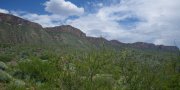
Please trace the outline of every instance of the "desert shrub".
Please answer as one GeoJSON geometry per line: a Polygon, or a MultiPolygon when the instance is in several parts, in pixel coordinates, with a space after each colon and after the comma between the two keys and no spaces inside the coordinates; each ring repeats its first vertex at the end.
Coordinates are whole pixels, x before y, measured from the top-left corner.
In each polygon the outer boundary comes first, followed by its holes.
{"type": "Polygon", "coordinates": [[[13,59],[13,55],[7,54],[0,54],[0,61],[7,62],[11,61],[13,59]]]}
{"type": "Polygon", "coordinates": [[[8,85],[8,89],[11,90],[24,90],[26,86],[24,85],[26,85],[24,81],[16,79],[12,80],[8,85]]]}
{"type": "Polygon", "coordinates": [[[7,89],[10,90],[26,90],[25,82],[24,82],[20,80],[14,79],[16,80],[11,81],[7,86],[7,89]]]}
{"type": "Polygon", "coordinates": [[[12,80],[12,76],[7,73],[7,72],[0,70],[0,81],[3,82],[10,82],[12,80]]]}
{"type": "Polygon", "coordinates": [[[9,68],[8,67],[5,63],[0,61],[0,68],[1,70],[5,70],[9,68]]]}
{"type": "Polygon", "coordinates": [[[53,58],[56,58],[58,56],[53,52],[49,51],[45,51],[41,53],[39,57],[40,59],[45,60],[49,60],[53,58]]]}
{"type": "Polygon", "coordinates": [[[29,57],[31,55],[29,53],[24,51],[25,52],[20,52],[19,57],[25,59],[29,57]]]}
{"type": "MultiPolygon", "coordinates": [[[[42,60],[37,58],[33,58],[30,60],[24,60],[19,63],[18,68],[20,69],[19,74],[21,73],[21,76],[23,73],[23,76],[29,76],[31,80],[34,80],[36,82],[46,82],[48,80],[52,80],[50,79],[55,78],[54,75],[56,73],[56,69],[54,65],[50,63],[49,62],[49,61],[42,60]]],[[[21,77],[24,78],[26,77],[21,77]]]]}
{"type": "Polygon", "coordinates": [[[61,74],[59,83],[61,84],[61,89],[66,90],[77,90],[81,88],[82,88],[82,84],[83,84],[80,78],[80,76],[75,73],[71,73],[71,72],[66,71],[61,74]]]}
{"type": "Polygon", "coordinates": [[[7,48],[12,46],[12,44],[0,44],[0,48],[7,48]]]}
{"type": "Polygon", "coordinates": [[[114,78],[113,80],[112,75],[104,74],[96,74],[93,78],[94,87],[99,90],[112,90],[114,86],[114,78]]]}

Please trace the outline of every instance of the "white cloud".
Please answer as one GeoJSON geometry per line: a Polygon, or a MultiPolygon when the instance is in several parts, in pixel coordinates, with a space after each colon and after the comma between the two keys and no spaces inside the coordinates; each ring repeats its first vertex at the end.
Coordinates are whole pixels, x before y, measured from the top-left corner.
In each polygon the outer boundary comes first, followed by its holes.
{"type": "Polygon", "coordinates": [[[102,7],[103,7],[103,3],[98,3],[97,6],[102,7]]]}
{"type": "Polygon", "coordinates": [[[44,3],[45,7],[45,10],[51,14],[42,14],[42,15],[40,14],[32,13],[20,11],[11,11],[11,13],[15,15],[29,20],[40,24],[44,27],[50,27],[62,25],[69,16],[79,16],[83,14],[84,12],[84,8],[78,7],[74,4],[68,1],[62,0],[49,0],[44,3]]]}
{"type": "Polygon", "coordinates": [[[49,27],[61,25],[61,20],[63,19],[56,15],[45,15],[31,14],[27,14],[23,16],[23,17],[28,19],[34,22],[39,23],[44,27],[49,27]]]}
{"type": "Polygon", "coordinates": [[[1,9],[0,7],[0,13],[3,13],[8,14],[9,12],[9,11],[5,9],[1,9]]]}
{"type": "Polygon", "coordinates": [[[62,21],[67,17],[62,17],[58,15],[41,15],[33,13],[23,12],[11,11],[12,14],[23,18],[31,21],[34,22],[41,24],[43,27],[49,27],[58,26],[62,24],[62,21]]]}
{"type": "Polygon", "coordinates": [[[84,12],[84,8],[80,7],[78,7],[74,4],[68,1],[62,0],[49,0],[51,1],[47,1],[44,5],[46,6],[45,9],[47,11],[51,13],[56,14],[63,16],[67,16],[78,15],[78,16],[83,14],[84,12]]]}
{"type": "Polygon", "coordinates": [[[113,4],[109,6],[105,6],[99,9],[100,10],[96,13],[87,15],[88,16],[83,16],[76,20],[69,20],[67,23],[81,29],[89,35],[98,36],[104,34],[108,37],[105,38],[112,39],[118,39],[119,41],[126,42],[138,42],[136,41],[148,42],[157,44],[174,45],[174,41],[175,39],[177,43],[179,43],[178,39],[180,38],[180,25],[179,27],[180,19],[180,0],[121,0],[121,3],[115,4],[113,4]],[[120,22],[128,19],[129,18],[136,18],[140,21],[133,23],[133,27],[130,26],[130,28],[127,26],[123,25],[123,23],[118,23],[120,22]]]}

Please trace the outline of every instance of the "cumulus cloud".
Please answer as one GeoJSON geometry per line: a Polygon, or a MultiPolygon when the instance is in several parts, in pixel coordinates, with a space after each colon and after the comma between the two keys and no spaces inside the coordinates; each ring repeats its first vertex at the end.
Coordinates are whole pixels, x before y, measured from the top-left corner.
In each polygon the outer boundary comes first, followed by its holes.
{"type": "Polygon", "coordinates": [[[62,0],[49,0],[44,3],[45,9],[45,11],[49,12],[51,14],[40,14],[32,13],[21,11],[11,11],[12,14],[29,20],[40,24],[44,27],[50,27],[62,25],[66,20],[70,16],[79,16],[83,14],[84,12],[84,8],[79,7],[72,3],[68,1],[62,0]]]}
{"type": "Polygon", "coordinates": [[[84,12],[84,8],[80,7],[78,7],[72,3],[68,1],[62,0],[49,0],[51,1],[47,1],[44,5],[46,6],[45,9],[47,11],[51,13],[56,14],[63,16],[67,16],[78,15],[78,16],[83,14],[84,12]]]}
{"type": "Polygon", "coordinates": [[[41,24],[43,27],[50,27],[57,26],[61,25],[64,19],[65,19],[67,18],[62,16],[51,14],[53,15],[45,15],[47,14],[41,15],[33,13],[24,12],[20,11],[21,12],[17,11],[11,11],[11,14],[18,16],[31,21],[34,22],[41,24]]]}
{"type": "Polygon", "coordinates": [[[98,3],[97,6],[99,7],[103,7],[103,3],[98,3]]]}
{"type": "Polygon", "coordinates": [[[83,30],[89,35],[96,36],[100,36],[105,33],[108,39],[118,39],[119,41],[126,42],[138,42],[136,41],[148,42],[157,44],[174,45],[174,40],[178,43],[179,43],[178,39],[180,38],[180,25],[179,27],[180,19],[180,1],[178,0],[121,0],[121,2],[119,3],[113,4],[109,6],[105,6],[99,9],[100,10],[96,13],[90,14],[86,16],[80,17],[79,19],[73,20],[69,20],[67,23],[72,25],[83,30]],[[98,34],[94,31],[98,30],[98,32],[103,32],[98,34]],[[129,26],[129,23],[133,23],[131,24],[129,26]]]}
{"type": "Polygon", "coordinates": [[[0,7],[0,13],[4,13],[8,14],[9,12],[9,11],[5,9],[1,9],[0,7]]]}

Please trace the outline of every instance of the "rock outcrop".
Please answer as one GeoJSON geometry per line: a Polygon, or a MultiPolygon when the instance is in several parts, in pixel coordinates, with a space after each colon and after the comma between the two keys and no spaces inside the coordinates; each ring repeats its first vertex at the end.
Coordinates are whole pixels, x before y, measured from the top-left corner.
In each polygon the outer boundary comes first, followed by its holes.
{"type": "Polygon", "coordinates": [[[60,32],[63,32],[72,34],[82,38],[86,37],[86,34],[84,33],[80,30],[69,25],[64,25],[60,26],[48,28],[45,28],[47,32],[58,32],[56,33],[60,32]]]}
{"type": "Polygon", "coordinates": [[[3,22],[5,22],[11,25],[19,25],[20,26],[25,25],[35,28],[42,28],[42,26],[36,23],[32,22],[29,21],[18,17],[13,15],[8,14],[0,13],[0,23],[3,22]]]}

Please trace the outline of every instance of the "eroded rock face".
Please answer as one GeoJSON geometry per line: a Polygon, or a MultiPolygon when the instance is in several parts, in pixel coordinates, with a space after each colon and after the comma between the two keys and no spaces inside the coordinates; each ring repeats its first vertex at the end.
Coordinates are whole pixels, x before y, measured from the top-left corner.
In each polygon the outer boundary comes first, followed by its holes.
{"type": "Polygon", "coordinates": [[[137,42],[136,43],[128,44],[130,47],[144,49],[148,49],[159,50],[172,51],[178,51],[179,50],[178,47],[174,46],[168,46],[160,45],[156,45],[151,43],[137,42]]]}
{"type": "Polygon", "coordinates": [[[0,13],[0,22],[5,22],[11,25],[27,25],[34,28],[42,28],[42,26],[36,23],[28,21],[28,20],[23,19],[16,16],[15,16],[8,14],[0,13]]]}
{"type": "Polygon", "coordinates": [[[113,45],[125,45],[125,43],[123,43],[117,40],[112,40],[109,42],[113,45]]]}
{"type": "Polygon", "coordinates": [[[84,33],[80,30],[69,25],[61,25],[63,26],[59,26],[50,28],[46,28],[47,31],[50,32],[65,32],[70,33],[77,36],[82,38],[86,37],[86,34],[84,33]]]}
{"type": "Polygon", "coordinates": [[[156,46],[154,44],[141,42],[135,42],[137,43],[132,43],[131,45],[132,47],[141,48],[155,48],[156,46]]]}
{"type": "Polygon", "coordinates": [[[104,38],[100,37],[87,37],[87,40],[95,44],[98,43],[105,43],[110,42],[104,38]]]}

